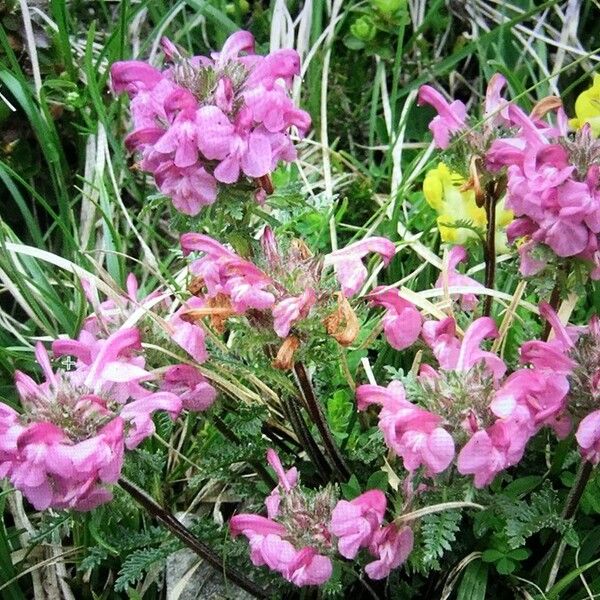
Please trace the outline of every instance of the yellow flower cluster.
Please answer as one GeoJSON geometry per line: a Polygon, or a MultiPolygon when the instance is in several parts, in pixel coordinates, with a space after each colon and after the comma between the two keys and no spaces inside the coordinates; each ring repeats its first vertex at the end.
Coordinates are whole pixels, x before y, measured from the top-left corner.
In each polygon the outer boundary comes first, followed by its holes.
{"type": "MultiPolygon", "coordinates": [[[[443,241],[452,244],[463,245],[470,239],[477,238],[476,233],[470,229],[451,226],[459,221],[467,221],[474,227],[485,230],[487,223],[487,219],[484,208],[476,205],[474,190],[461,191],[461,187],[465,182],[464,178],[449,169],[446,164],[440,163],[437,167],[428,171],[423,183],[423,190],[427,203],[438,213],[437,224],[443,241]]],[[[496,211],[496,252],[507,252],[507,244],[505,228],[513,220],[513,213],[504,208],[504,199],[498,205],[496,211]]]]}
{"type": "Polygon", "coordinates": [[[576,118],[570,119],[569,123],[573,128],[578,129],[587,123],[590,125],[593,135],[597,137],[600,136],[600,74],[594,74],[592,86],[579,95],[575,103],[575,108],[576,118]]]}

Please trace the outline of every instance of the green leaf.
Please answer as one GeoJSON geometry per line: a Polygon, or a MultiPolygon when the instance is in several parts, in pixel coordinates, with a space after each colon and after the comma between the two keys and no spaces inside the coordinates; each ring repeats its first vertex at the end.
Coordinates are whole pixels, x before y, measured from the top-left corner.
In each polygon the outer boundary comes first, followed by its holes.
{"type": "Polygon", "coordinates": [[[347,500],[351,500],[355,498],[361,494],[361,487],[356,475],[353,474],[347,483],[341,483],[341,489],[344,496],[347,500]]]}
{"type": "Polygon", "coordinates": [[[426,567],[432,567],[439,568],[439,560],[447,551],[451,550],[451,543],[456,540],[456,534],[459,530],[459,524],[462,517],[460,511],[449,510],[442,513],[427,515],[422,520],[423,552],[423,562],[426,567]]]}
{"type": "Polygon", "coordinates": [[[468,565],[465,570],[459,587],[457,593],[457,600],[485,600],[486,594],[488,575],[488,565],[479,560],[475,560],[468,565]]]}
{"type": "Polygon", "coordinates": [[[513,572],[516,568],[518,564],[505,557],[496,562],[495,566],[498,573],[503,575],[507,575],[513,572]]]}
{"type": "Polygon", "coordinates": [[[521,561],[525,560],[529,557],[530,553],[527,549],[523,548],[521,548],[510,551],[507,556],[512,559],[517,561],[521,561]]]}
{"type": "Polygon", "coordinates": [[[385,492],[388,487],[388,475],[383,471],[377,471],[370,476],[367,482],[366,487],[368,489],[378,489],[385,492]]]}
{"type": "Polygon", "coordinates": [[[533,491],[542,483],[543,479],[540,475],[532,475],[519,478],[508,484],[503,490],[503,494],[516,498],[521,497],[533,491]]]}
{"type": "Polygon", "coordinates": [[[570,572],[562,578],[546,593],[546,600],[560,600],[561,596],[560,595],[563,591],[565,589],[582,574],[599,563],[600,563],[600,559],[596,559],[570,572]]]}
{"type": "Polygon", "coordinates": [[[484,551],[482,555],[482,561],[488,563],[496,562],[506,556],[504,552],[493,548],[484,551]]]}

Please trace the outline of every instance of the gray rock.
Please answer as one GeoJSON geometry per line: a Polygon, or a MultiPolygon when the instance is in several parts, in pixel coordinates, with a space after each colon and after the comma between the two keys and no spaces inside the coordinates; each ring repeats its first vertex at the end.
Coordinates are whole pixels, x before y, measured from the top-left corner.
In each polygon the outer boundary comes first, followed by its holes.
{"type": "MultiPolygon", "coordinates": [[[[168,557],[166,567],[166,582],[167,600],[218,600],[254,600],[252,596],[234,584],[224,580],[223,575],[205,563],[191,550],[184,548],[168,557]],[[186,582],[182,586],[180,582],[185,578],[186,582]],[[191,575],[188,573],[196,567],[191,575]],[[179,596],[175,595],[180,592],[179,596]]],[[[191,519],[189,515],[181,520],[182,514],[176,516],[187,525],[191,519]]]]}
{"type": "Polygon", "coordinates": [[[184,585],[178,600],[253,600],[252,596],[246,592],[230,582],[225,582],[223,576],[210,566],[204,563],[195,553],[187,549],[181,549],[167,559],[166,572],[166,578],[167,600],[173,600],[176,589],[180,590],[179,583],[198,562],[202,563],[197,567],[184,585]]]}

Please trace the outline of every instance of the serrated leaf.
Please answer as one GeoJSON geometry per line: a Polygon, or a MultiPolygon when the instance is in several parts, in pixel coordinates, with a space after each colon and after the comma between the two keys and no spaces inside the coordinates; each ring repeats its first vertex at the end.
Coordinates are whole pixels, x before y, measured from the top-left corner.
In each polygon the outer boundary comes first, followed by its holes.
{"type": "Polygon", "coordinates": [[[421,532],[423,539],[423,561],[424,565],[433,567],[439,565],[439,560],[447,551],[451,549],[451,542],[456,541],[456,534],[459,529],[459,523],[461,519],[461,512],[449,510],[442,513],[428,515],[423,518],[421,532]]]}

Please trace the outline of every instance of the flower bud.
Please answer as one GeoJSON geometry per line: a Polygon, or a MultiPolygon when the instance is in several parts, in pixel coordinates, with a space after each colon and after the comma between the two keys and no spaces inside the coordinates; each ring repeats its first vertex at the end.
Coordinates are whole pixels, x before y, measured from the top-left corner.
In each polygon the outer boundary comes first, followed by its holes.
{"type": "Polygon", "coordinates": [[[355,37],[364,42],[368,42],[374,39],[378,30],[369,16],[363,16],[359,18],[351,25],[350,30],[355,37]]]}

